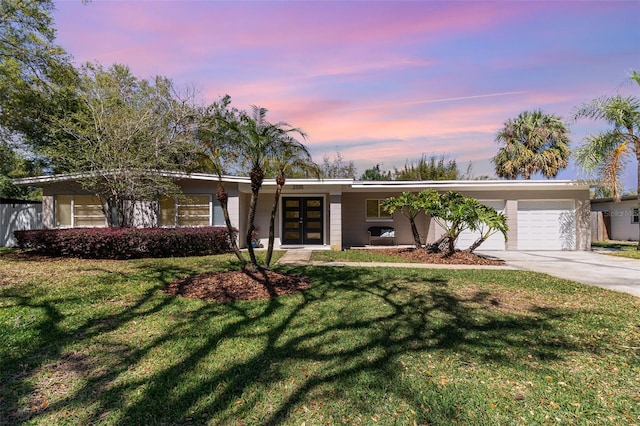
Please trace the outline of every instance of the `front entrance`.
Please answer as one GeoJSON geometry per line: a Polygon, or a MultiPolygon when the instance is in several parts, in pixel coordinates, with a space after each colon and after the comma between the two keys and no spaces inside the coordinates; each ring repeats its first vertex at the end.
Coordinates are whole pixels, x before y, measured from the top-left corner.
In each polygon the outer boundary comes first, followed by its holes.
{"type": "Polygon", "coordinates": [[[282,225],[282,245],[323,245],[324,223],[323,197],[283,197],[282,202],[283,206],[282,225]]]}

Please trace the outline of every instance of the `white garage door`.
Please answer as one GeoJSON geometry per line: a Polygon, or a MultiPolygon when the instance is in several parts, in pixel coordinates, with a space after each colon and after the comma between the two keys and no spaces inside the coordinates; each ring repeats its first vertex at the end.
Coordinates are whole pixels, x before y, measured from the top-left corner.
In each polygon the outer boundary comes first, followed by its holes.
{"type": "MultiPolygon", "coordinates": [[[[505,243],[504,236],[499,231],[488,238],[477,250],[505,250],[505,243]]],[[[462,250],[466,249],[478,239],[480,235],[480,232],[467,230],[461,233],[456,243],[456,248],[462,250]]],[[[484,201],[480,200],[481,203],[487,206],[492,207],[499,213],[504,212],[505,205],[505,201],[484,201]]]]}
{"type": "Polygon", "coordinates": [[[575,250],[575,217],[573,200],[557,200],[553,201],[518,201],[517,227],[518,249],[523,250],[575,250]]]}

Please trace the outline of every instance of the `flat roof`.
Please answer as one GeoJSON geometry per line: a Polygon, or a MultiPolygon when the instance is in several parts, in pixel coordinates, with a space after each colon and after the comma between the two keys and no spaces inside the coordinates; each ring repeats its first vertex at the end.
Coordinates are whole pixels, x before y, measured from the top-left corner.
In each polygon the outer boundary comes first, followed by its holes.
{"type": "MultiPolygon", "coordinates": [[[[588,189],[598,184],[594,181],[580,180],[441,180],[419,181],[359,181],[351,179],[309,179],[287,178],[287,185],[329,186],[342,185],[352,190],[379,190],[406,191],[427,189],[450,190],[490,190],[525,189],[529,190],[554,189],[588,189]]],[[[49,184],[61,182],[74,181],[88,175],[84,173],[71,173],[67,174],[47,175],[12,180],[14,184],[20,186],[43,186],[49,184]]],[[[218,181],[219,176],[214,174],[198,173],[190,173],[167,171],[157,171],[161,175],[181,180],[186,179],[206,181],[218,181]]],[[[250,184],[250,178],[246,176],[234,176],[224,175],[221,181],[229,183],[250,184]]],[[[276,179],[265,179],[263,186],[276,186],[276,179]]],[[[104,174],[116,174],[116,171],[104,174]]],[[[100,175],[99,172],[92,175],[100,175]]]]}

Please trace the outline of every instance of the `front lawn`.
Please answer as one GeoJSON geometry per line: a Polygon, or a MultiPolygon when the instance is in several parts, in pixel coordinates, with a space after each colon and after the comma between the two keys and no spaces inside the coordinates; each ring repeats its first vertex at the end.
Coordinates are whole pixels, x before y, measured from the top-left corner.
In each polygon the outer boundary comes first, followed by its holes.
{"type": "Polygon", "coordinates": [[[30,261],[9,255],[0,253],[0,424],[258,424],[409,424],[449,425],[454,424],[592,424],[605,425],[640,424],[640,299],[535,273],[488,270],[427,270],[387,268],[299,267],[278,270],[305,274],[314,284],[304,292],[272,300],[220,304],[169,296],[161,290],[174,279],[196,273],[222,271],[237,265],[231,256],[121,261],[55,260],[30,261]]]}
{"type": "Polygon", "coordinates": [[[603,248],[608,249],[607,254],[634,259],[640,259],[640,252],[637,248],[637,243],[633,242],[593,242],[592,245],[593,248],[603,248]]]}

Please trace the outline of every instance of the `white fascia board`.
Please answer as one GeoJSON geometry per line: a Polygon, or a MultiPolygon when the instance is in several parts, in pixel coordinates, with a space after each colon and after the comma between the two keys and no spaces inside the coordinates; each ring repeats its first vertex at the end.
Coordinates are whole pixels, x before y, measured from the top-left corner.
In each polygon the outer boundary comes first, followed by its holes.
{"type": "MultiPolygon", "coordinates": [[[[12,180],[13,184],[17,186],[40,186],[48,184],[78,180],[86,177],[93,176],[107,175],[114,172],[107,173],[101,172],[96,172],[92,173],[75,173],[48,175],[16,179],[12,180]]],[[[167,171],[154,171],[160,175],[176,179],[186,179],[206,181],[219,181],[219,176],[215,174],[195,173],[190,173],[167,171]]],[[[221,177],[223,182],[236,183],[250,183],[250,177],[234,176],[225,176],[221,177]]]]}
{"type": "MultiPolygon", "coordinates": [[[[286,181],[285,186],[297,185],[314,186],[324,186],[347,185],[351,185],[355,182],[351,179],[313,179],[288,178],[286,181]]],[[[263,186],[276,186],[276,182],[275,179],[265,179],[263,186]]]]}
{"type": "Polygon", "coordinates": [[[474,181],[462,180],[448,181],[396,181],[374,182],[356,182],[352,185],[352,189],[356,191],[364,191],[371,190],[404,191],[432,189],[443,191],[464,191],[517,190],[565,190],[588,189],[593,185],[588,181],[558,180],[482,180],[474,181]]]}
{"type": "Polygon", "coordinates": [[[87,175],[83,173],[74,173],[70,174],[44,175],[40,176],[23,178],[17,179],[13,179],[12,183],[17,186],[39,186],[51,183],[70,181],[79,179],[87,175]]]}

